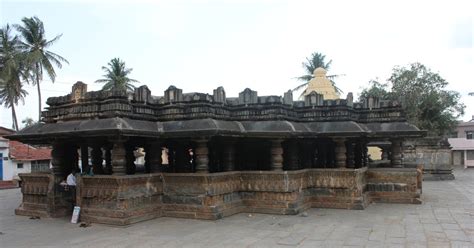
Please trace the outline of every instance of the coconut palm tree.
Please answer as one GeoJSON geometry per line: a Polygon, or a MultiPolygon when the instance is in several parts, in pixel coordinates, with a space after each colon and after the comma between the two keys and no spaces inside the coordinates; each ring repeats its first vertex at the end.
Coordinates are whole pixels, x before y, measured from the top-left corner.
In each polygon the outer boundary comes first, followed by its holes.
{"type": "Polygon", "coordinates": [[[37,123],[31,118],[30,117],[26,117],[26,118],[22,120],[22,124],[24,124],[24,127],[23,128],[29,127],[37,123]]]}
{"type": "Polygon", "coordinates": [[[23,88],[21,78],[28,75],[25,68],[22,54],[20,49],[18,37],[11,34],[11,29],[8,23],[5,27],[0,29],[0,105],[4,105],[12,110],[12,115],[13,129],[18,130],[19,128],[15,108],[19,101],[24,101],[24,97],[28,94],[23,88]]]}
{"type": "Polygon", "coordinates": [[[103,66],[102,69],[106,74],[103,75],[104,79],[99,79],[94,82],[99,83],[105,83],[102,89],[105,90],[112,90],[133,91],[134,89],[133,82],[138,82],[137,80],[129,78],[128,76],[133,69],[129,68],[126,68],[124,61],[120,60],[120,58],[114,58],[108,63],[108,67],[103,66]]]}
{"type": "MultiPolygon", "coordinates": [[[[325,60],[326,56],[321,53],[319,53],[315,52],[310,55],[312,56],[306,58],[306,61],[302,63],[302,65],[305,70],[306,74],[296,78],[300,81],[303,81],[304,83],[294,88],[293,91],[296,91],[301,89],[302,88],[307,86],[309,82],[313,77],[313,74],[314,70],[320,67],[326,70],[328,72],[330,68],[333,60],[329,60],[326,64],[325,60]]],[[[337,92],[342,93],[342,92],[335,84],[334,79],[343,75],[328,75],[327,77],[335,88],[337,92]]]]}
{"type": "Polygon", "coordinates": [[[15,25],[15,27],[20,34],[22,39],[21,44],[21,48],[27,53],[27,62],[33,76],[32,84],[37,85],[39,105],[39,115],[38,120],[40,121],[41,117],[42,103],[40,83],[43,79],[43,73],[46,72],[46,73],[53,83],[56,78],[56,73],[54,67],[62,68],[62,63],[69,63],[66,59],[59,55],[50,51],[49,48],[61,38],[62,34],[58,35],[51,40],[47,40],[45,36],[45,31],[43,22],[37,17],[25,18],[22,19],[22,25],[15,25]]]}

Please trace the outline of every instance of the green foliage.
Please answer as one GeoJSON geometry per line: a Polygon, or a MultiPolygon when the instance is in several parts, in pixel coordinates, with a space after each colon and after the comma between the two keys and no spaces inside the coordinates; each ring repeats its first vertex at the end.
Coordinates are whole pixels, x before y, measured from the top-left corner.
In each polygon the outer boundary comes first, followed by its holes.
{"type": "MultiPolygon", "coordinates": [[[[296,78],[300,81],[301,81],[305,82],[301,84],[293,89],[293,91],[296,91],[302,89],[303,87],[307,87],[309,81],[313,78],[313,74],[314,70],[320,67],[326,69],[324,70],[329,71],[333,60],[329,60],[329,62],[325,63],[326,56],[321,53],[320,53],[315,52],[311,54],[311,56],[306,58],[306,61],[302,63],[302,65],[304,69],[306,74],[296,78]]],[[[327,77],[335,88],[337,92],[342,93],[342,92],[336,85],[334,81],[334,79],[343,75],[328,75],[327,77]]]]}
{"type": "Polygon", "coordinates": [[[381,83],[377,80],[370,80],[369,83],[369,87],[364,89],[363,90],[360,94],[359,99],[364,99],[370,97],[368,96],[376,97],[382,99],[392,99],[392,97],[391,93],[388,88],[389,87],[387,83],[381,83]]]}
{"type": "Polygon", "coordinates": [[[102,75],[105,78],[94,81],[97,83],[105,83],[102,89],[105,90],[114,90],[133,91],[135,87],[133,86],[132,82],[138,82],[137,80],[129,78],[128,76],[133,69],[125,67],[125,62],[118,58],[114,58],[108,63],[108,67],[102,67],[102,69],[106,74],[102,75]]]}
{"type": "Polygon", "coordinates": [[[22,25],[15,25],[15,27],[19,33],[22,39],[21,43],[21,48],[26,55],[26,61],[29,68],[31,78],[34,85],[37,85],[39,102],[39,121],[41,117],[41,103],[42,105],[40,83],[43,79],[43,72],[47,72],[46,73],[53,83],[56,77],[56,73],[54,67],[62,68],[62,63],[69,63],[66,59],[59,55],[50,51],[49,48],[61,38],[62,34],[57,36],[50,40],[47,40],[45,36],[45,31],[43,22],[37,17],[25,18],[22,19],[22,25]]]}
{"type": "Polygon", "coordinates": [[[25,65],[25,60],[20,48],[20,42],[17,36],[12,35],[10,26],[7,24],[6,26],[0,29],[0,104],[8,108],[11,108],[12,112],[13,128],[18,131],[18,122],[16,116],[15,107],[19,101],[23,101],[27,93],[23,88],[21,78],[28,74],[25,65]]]}
{"type": "Polygon", "coordinates": [[[457,124],[457,118],[464,114],[465,105],[460,102],[460,95],[458,92],[446,90],[448,82],[438,74],[433,72],[425,66],[419,63],[414,63],[406,67],[395,67],[388,82],[392,86],[390,91],[387,89],[389,84],[382,84],[375,81],[371,81],[371,86],[362,91],[360,98],[369,96],[373,96],[387,99],[398,100],[402,103],[408,121],[419,127],[420,129],[427,130],[429,135],[444,135],[454,129],[457,124]]]}

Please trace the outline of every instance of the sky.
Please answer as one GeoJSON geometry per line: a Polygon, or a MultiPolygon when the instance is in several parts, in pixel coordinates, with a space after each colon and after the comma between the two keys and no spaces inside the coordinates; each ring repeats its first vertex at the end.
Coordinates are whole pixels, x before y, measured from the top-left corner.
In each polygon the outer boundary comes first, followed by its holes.
{"type": "MultiPolygon", "coordinates": [[[[43,108],[48,97],[69,94],[75,81],[82,81],[88,84],[88,90],[99,90],[103,85],[93,82],[103,76],[102,68],[113,58],[118,57],[126,62],[127,67],[133,68],[130,77],[138,80],[137,86],[146,84],[154,95],[161,95],[170,85],[174,85],[186,92],[202,92],[212,94],[213,89],[223,85],[228,97],[235,97],[247,87],[258,91],[258,95],[280,95],[300,84],[295,78],[305,73],[301,63],[314,52],[324,53],[333,62],[328,74],[345,74],[335,82],[344,92],[343,96],[352,91],[356,97],[372,78],[383,82],[389,78],[394,66],[406,66],[414,62],[421,62],[449,82],[448,89],[457,91],[462,95],[461,100],[466,106],[466,114],[459,119],[467,121],[474,115],[474,96],[468,96],[468,92],[474,92],[473,12],[470,1],[449,0],[443,1],[363,1],[289,1],[252,1],[248,0],[218,1],[203,0],[149,1],[16,1],[0,0],[0,25],[19,23],[23,17],[37,16],[44,22],[47,39],[63,34],[62,38],[49,49],[66,58],[70,63],[56,69],[57,77],[54,84],[46,77],[42,84],[43,108]]],[[[28,94],[24,103],[18,106],[17,113],[20,122],[27,117],[37,119],[38,109],[36,87],[27,85],[28,94]]],[[[1,106],[0,126],[11,127],[11,111],[1,106]]]]}

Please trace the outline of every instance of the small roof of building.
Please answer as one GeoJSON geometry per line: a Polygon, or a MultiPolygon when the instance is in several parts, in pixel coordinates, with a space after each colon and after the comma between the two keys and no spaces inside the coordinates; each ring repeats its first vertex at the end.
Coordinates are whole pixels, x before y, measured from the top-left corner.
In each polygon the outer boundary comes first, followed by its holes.
{"type": "Polygon", "coordinates": [[[0,126],[0,136],[9,135],[15,133],[15,131],[11,129],[3,127],[4,126],[0,126]]]}
{"type": "Polygon", "coordinates": [[[9,145],[10,153],[10,158],[16,160],[26,161],[45,160],[50,160],[51,158],[51,149],[47,148],[38,148],[28,145],[22,143],[17,141],[10,140],[9,142],[10,146],[9,145]]]}
{"type": "Polygon", "coordinates": [[[449,138],[448,141],[450,144],[452,148],[452,150],[474,150],[474,140],[470,139],[460,138],[449,138]]]}

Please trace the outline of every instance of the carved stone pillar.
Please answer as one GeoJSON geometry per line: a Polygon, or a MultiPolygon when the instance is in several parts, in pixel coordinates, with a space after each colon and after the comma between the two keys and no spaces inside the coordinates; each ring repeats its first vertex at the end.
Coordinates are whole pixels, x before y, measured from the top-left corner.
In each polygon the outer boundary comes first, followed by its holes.
{"type": "Polygon", "coordinates": [[[176,172],[185,173],[189,173],[193,172],[193,165],[191,162],[192,159],[189,150],[190,146],[188,142],[189,141],[182,140],[178,140],[174,142],[173,147],[174,155],[173,153],[174,163],[174,171],[176,172]]]}
{"type": "MultiPolygon", "coordinates": [[[[328,158],[327,145],[323,143],[324,144],[319,143],[317,149],[318,152],[317,157],[317,167],[320,168],[327,168],[328,166],[328,158]]],[[[320,141],[318,142],[322,142],[324,141],[320,141]]]]}
{"type": "Polygon", "coordinates": [[[112,148],[110,147],[106,147],[105,150],[105,173],[109,175],[112,174],[112,163],[111,152],[112,148]]]}
{"type": "Polygon", "coordinates": [[[54,143],[53,146],[51,153],[52,160],[51,161],[53,174],[58,177],[64,177],[66,172],[64,166],[66,154],[66,150],[64,144],[58,143],[54,143]]]}
{"type": "Polygon", "coordinates": [[[89,155],[88,148],[87,144],[82,144],[80,150],[81,148],[81,162],[82,172],[84,173],[88,173],[90,169],[89,162],[89,155]]]}
{"type": "Polygon", "coordinates": [[[66,145],[65,167],[65,171],[67,175],[68,174],[73,170],[77,171],[75,172],[80,172],[79,170],[78,161],[79,157],[78,152],[78,147],[74,145],[66,145]]]}
{"type": "MultiPolygon", "coordinates": [[[[66,177],[70,172],[73,166],[72,161],[74,156],[71,151],[73,147],[70,146],[64,143],[54,143],[53,148],[51,153],[52,161],[51,159],[52,166],[54,185],[59,184],[62,180],[66,179],[66,177]]],[[[53,187],[53,191],[50,193],[48,193],[47,206],[47,211],[51,216],[56,217],[65,216],[70,214],[71,206],[70,199],[70,195],[65,192],[61,192],[58,187],[53,187]]],[[[77,155],[77,149],[76,152],[77,155]]],[[[77,159],[76,162],[77,165],[77,159]]]]}
{"type": "Polygon", "coordinates": [[[224,171],[231,171],[235,170],[235,146],[234,148],[235,142],[233,141],[226,141],[224,142],[223,153],[223,160],[222,162],[224,171]]]}
{"type": "Polygon", "coordinates": [[[394,139],[390,141],[392,142],[391,149],[391,162],[393,167],[400,168],[404,166],[402,166],[401,151],[401,145],[402,141],[399,139],[394,139]]]}
{"type": "Polygon", "coordinates": [[[381,153],[382,151],[381,158],[383,160],[389,160],[389,153],[388,148],[384,147],[382,148],[381,149],[381,153]]]}
{"type": "Polygon", "coordinates": [[[126,156],[125,154],[126,160],[126,174],[135,174],[136,168],[135,161],[135,157],[134,153],[135,147],[131,145],[127,145],[125,146],[126,152],[126,156]]]}
{"type": "Polygon", "coordinates": [[[195,150],[196,166],[196,172],[199,173],[208,173],[209,171],[209,160],[208,155],[209,151],[208,146],[208,140],[206,139],[198,139],[200,140],[195,140],[196,146],[195,150]]]}
{"type": "Polygon", "coordinates": [[[365,167],[369,166],[369,156],[368,151],[367,142],[362,142],[363,158],[363,166],[365,167]]]}
{"type": "Polygon", "coordinates": [[[283,169],[283,155],[282,140],[278,139],[274,139],[276,140],[271,140],[271,167],[273,171],[282,171],[283,169]]]}
{"type": "Polygon", "coordinates": [[[296,140],[289,140],[287,143],[287,148],[285,152],[286,152],[286,157],[288,160],[286,163],[288,167],[288,170],[297,170],[299,169],[298,152],[298,144],[296,140]]]}
{"type": "Polygon", "coordinates": [[[341,168],[345,168],[346,166],[346,161],[347,159],[346,154],[346,150],[345,139],[341,138],[339,138],[334,140],[336,145],[335,150],[336,167],[341,168]]]}
{"type": "Polygon", "coordinates": [[[162,164],[162,157],[161,159],[162,151],[162,143],[158,141],[153,141],[148,144],[145,148],[145,166],[146,172],[150,173],[154,172],[156,168],[160,168],[162,164]]]}
{"type": "Polygon", "coordinates": [[[347,161],[346,161],[348,169],[349,168],[355,168],[355,164],[354,160],[355,158],[354,151],[355,147],[353,142],[352,141],[348,141],[346,144],[346,149],[347,161]]]}
{"type": "Polygon", "coordinates": [[[92,147],[91,155],[92,161],[92,165],[94,174],[104,174],[103,165],[103,155],[102,150],[100,146],[97,145],[92,147]]]}
{"type": "Polygon", "coordinates": [[[125,175],[126,173],[126,158],[125,141],[123,140],[115,140],[113,145],[111,157],[112,157],[112,161],[113,175],[125,175]]]}

